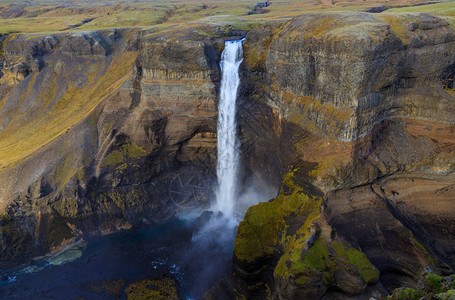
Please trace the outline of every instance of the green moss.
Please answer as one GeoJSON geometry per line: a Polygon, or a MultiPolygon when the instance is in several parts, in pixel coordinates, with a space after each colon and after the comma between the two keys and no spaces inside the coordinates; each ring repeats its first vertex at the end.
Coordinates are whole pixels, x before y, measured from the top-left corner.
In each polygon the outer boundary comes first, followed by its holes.
{"type": "Polygon", "coordinates": [[[243,220],[239,225],[234,250],[235,257],[248,263],[265,256],[272,255],[281,240],[282,242],[286,241],[278,238],[286,226],[285,218],[292,215],[308,216],[315,210],[319,210],[319,206],[322,199],[319,197],[310,197],[304,193],[302,188],[295,184],[293,177],[295,172],[289,172],[285,177],[278,197],[271,202],[263,203],[250,207],[247,211],[243,220]]]}
{"type": "Polygon", "coordinates": [[[382,19],[387,23],[390,25],[390,29],[393,34],[394,34],[402,41],[403,45],[407,46],[407,41],[408,35],[405,28],[401,22],[396,15],[381,15],[382,19]]]}
{"type": "Polygon", "coordinates": [[[420,299],[421,295],[420,296],[419,292],[414,289],[410,288],[405,288],[400,290],[399,290],[392,299],[397,300],[416,300],[420,299]]]}
{"type": "MultiPolygon", "coordinates": [[[[335,28],[339,27],[340,23],[337,19],[331,16],[327,15],[324,15],[319,18],[315,20],[312,24],[308,24],[310,25],[310,29],[309,33],[306,34],[306,37],[310,37],[320,38],[326,34],[331,30],[335,28]]],[[[300,33],[296,32],[297,36],[300,33]]]]}
{"type": "Polygon", "coordinates": [[[79,205],[76,197],[72,198],[64,198],[51,204],[51,207],[57,211],[60,215],[71,218],[77,218],[77,217],[79,213],[79,205]]]}
{"type": "Polygon", "coordinates": [[[134,205],[142,202],[145,197],[142,191],[137,191],[139,190],[132,189],[132,190],[125,194],[117,193],[113,193],[113,192],[108,194],[117,207],[118,207],[123,211],[124,211],[129,207],[134,206],[134,205]]]}
{"type": "Polygon", "coordinates": [[[330,243],[321,236],[315,242],[311,248],[307,251],[303,250],[304,243],[293,244],[280,259],[275,270],[275,276],[288,278],[297,277],[296,284],[305,287],[305,285],[310,284],[310,279],[319,276],[319,280],[323,282],[327,287],[332,287],[337,285],[334,274],[338,271],[344,271],[353,267],[357,270],[358,275],[369,285],[377,281],[379,277],[379,273],[363,253],[351,247],[336,239],[330,243]]]}
{"type": "Polygon", "coordinates": [[[178,299],[177,293],[176,284],[174,280],[169,278],[165,278],[157,280],[151,280],[147,279],[132,283],[126,288],[125,292],[128,300],[143,300],[147,299],[154,300],[174,300],[178,299]]]}
{"type": "Polygon", "coordinates": [[[302,277],[297,278],[295,282],[296,285],[301,286],[305,286],[308,281],[308,278],[304,276],[300,276],[302,277]]]}
{"type": "Polygon", "coordinates": [[[279,276],[283,276],[285,273],[287,269],[286,262],[287,262],[287,258],[284,254],[279,260],[275,268],[275,274],[279,276]]]}
{"type": "Polygon", "coordinates": [[[130,208],[140,208],[146,205],[147,198],[143,190],[137,189],[126,190],[128,191],[102,192],[98,194],[94,193],[90,196],[93,198],[107,211],[111,213],[118,212],[119,209],[121,213],[125,213],[130,208]]]}
{"type": "Polygon", "coordinates": [[[434,260],[433,258],[424,246],[416,239],[411,231],[410,232],[411,238],[413,242],[422,252],[428,259],[432,264],[434,264],[434,260]]]}
{"type": "Polygon", "coordinates": [[[442,292],[442,281],[443,277],[432,273],[429,273],[426,278],[428,281],[428,282],[434,293],[438,293],[442,292]]]}
{"type": "Polygon", "coordinates": [[[346,255],[346,251],[345,247],[342,242],[336,241],[336,240],[331,243],[331,247],[333,248],[335,252],[338,257],[345,257],[346,255]]]}
{"type": "Polygon", "coordinates": [[[124,152],[120,150],[113,150],[109,155],[104,158],[101,165],[102,167],[111,166],[115,166],[123,162],[126,158],[126,156],[124,152]]]}
{"type": "MultiPolygon", "coordinates": [[[[128,160],[129,159],[136,159],[144,156],[148,153],[146,151],[131,141],[126,142],[128,143],[123,144],[119,150],[115,150],[105,157],[101,163],[101,167],[116,166],[128,160]]],[[[119,168],[124,170],[127,166],[120,165],[119,168]]]]}
{"type": "Polygon", "coordinates": [[[236,298],[236,300],[247,300],[247,298],[243,295],[237,295],[236,298]]]}
{"type": "Polygon", "coordinates": [[[335,280],[334,275],[336,268],[336,261],[332,258],[332,254],[329,248],[329,244],[322,238],[319,238],[309,250],[307,253],[303,253],[299,256],[295,255],[296,251],[295,250],[288,256],[282,256],[285,257],[289,257],[284,266],[288,265],[289,266],[284,272],[276,269],[274,274],[280,275],[279,272],[286,277],[297,276],[296,284],[302,286],[308,283],[310,278],[314,276],[314,271],[320,274],[322,283],[328,286],[332,286],[335,280]]]}
{"type": "Polygon", "coordinates": [[[455,300],[455,290],[448,290],[447,292],[443,293],[441,293],[434,295],[434,299],[443,300],[455,300]]]}
{"type": "Polygon", "coordinates": [[[266,300],[271,300],[272,298],[272,293],[270,288],[269,285],[265,284],[266,290],[266,300]]]}
{"type": "Polygon", "coordinates": [[[304,262],[306,266],[313,270],[318,271],[323,271],[328,268],[329,254],[330,256],[329,249],[327,243],[320,239],[315,242],[315,244],[310,249],[306,256],[305,254],[304,262]]]}
{"type": "Polygon", "coordinates": [[[357,270],[362,279],[368,284],[372,283],[378,280],[378,273],[371,263],[365,255],[365,254],[359,251],[352,248],[347,250],[346,253],[348,257],[350,262],[357,270]]]}
{"type": "Polygon", "coordinates": [[[409,288],[402,287],[394,290],[391,296],[388,297],[388,299],[395,300],[417,300],[422,298],[431,299],[438,299],[451,300],[455,299],[455,290],[453,290],[453,284],[455,277],[455,275],[444,277],[440,276],[436,274],[424,272],[419,280],[419,286],[417,290],[409,288]]]}

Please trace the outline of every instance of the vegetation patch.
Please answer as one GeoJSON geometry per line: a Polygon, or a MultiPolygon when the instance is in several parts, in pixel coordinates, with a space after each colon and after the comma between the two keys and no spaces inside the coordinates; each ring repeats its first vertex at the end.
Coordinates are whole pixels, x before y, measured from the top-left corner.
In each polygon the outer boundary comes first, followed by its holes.
{"type": "Polygon", "coordinates": [[[455,16],[455,6],[452,1],[440,1],[440,3],[429,3],[426,5],[411,6],[405,7],[393,8],[387,11],[392,12],[425,12],[437,15],[446,16],[455,16]]]}
{"type": "MultiPolygon", "coordinates": [[[[14,126],[9,126],[7,129],[0,132],[0,167],[4,167],[13,165],[27,156],[33,153],[59,136],[65,133],[76,124],[91,114],[98,104],[118,89],[129,76],[137,54],[134,52],[117,53],[113,58],[113,63],[108,66],[103,66],[98,63],[98,67],[88,74],[86,86],[80,89],[70,85],[68,89],[62,98],[53,100],[56,103],[50,107],[50,109],[42,114],[38,114],[26,124],[19,123],[21,118],[14,126]],[[104,72],[105,67],[108,69],[104,72]]],[[[53,97],[53,92],[50,90],[39,97],[35,102],[51,103],[47,97],[53,97]]],[[[27,91],[23,91],[23,95],[27,95],[27,91]]]]}
{"type": "Polygon", "coordinates": [[[444,277],[433,273],[424,272],[418,282],[418,288],[416,289],[411,288],[407,287],[402,287],[394,290],[392,295],[388,296],[388,299],[393,300],[408,300],[431,299],[450,300],[455,299],[455,275],[452,275],[444,277]]]}
{"type": "MultiPolygon", "coordinates": [[[[131,159],[137,159],[146,155],[148,153],[139,146],[133,142],[129,140],[118,149],[113,151],[104,158],[101,164],[101,167],[116,166],[127,161],[131,159]]],[[[122,169],[122,165],[118,167],[122,169]]]]}
{"type": "Polygon", "coordinates": [[[367,283],[372,283],[378,280],[378,273],[376,269],[372,265],[364,253],[352,248],[346,251],[349,261],[357,270],[362,279],[367,283]]]}
{"type": "Polygon", "coordinates": [[[244,219],[239,225],[234,249],[234,253],[237,259],[248,262],[252,262],[258,259],[272,255],[279,244],[287,241],[278,239],[287,226],[285,219],[290,216],[307,216],[314,215],[315,211],[319,211],[319,207],[322,200],[320,197],[310,197],[303,192],[303,188],[294,183],[294,170],[286,175],[281,188],[278,197],[270,202],[263,203],[250,207],[246,213],[244,219]]]}
{"type": "Polygon", "coordinates": [[[367,284],[371,284],[377,282],[379,277],[379,272],[362,252],[353,248],[346,243],[338,240],[329,242],[321,236],[315,241],[313,245],[308,245],[308,242],[299,241],[291,245],[280,259],[275,270],[275,276],[280,277],[284,277],[287,281],[291,278],[296,278],[296,285],[302,287],[306,286],[315,280],[319,280],[328,287],[336,286],[335,272],[345,272],[354,267],[359,277],[367,284]]]}
{"type": "Polygon", "coordinates": [[[178,297],[175,280],[168,278],[164,278],[160,279],[148,279],[135,282],[131,284],[126,288],[125,292],[128,300],[142,300],[146,299],[155,300],[177,300],[178,297]]]}
{"type": "Polygon", "coordinates": [[[129,207],[135,207],[137,208],[146,204],[145,202],[147,198],[142,190],[133,189],[125,193],[119,192],[113,192],[103,193],[99,195],[97,201],[104,204],[108,210],[109,203],[115,204],[115,208],[119,209],[124,213],[129,207]]]}
{"type": "Polygon", "coordinates": [[[402,42],[405,46],[407,45],[408,33],[407,33],[405,28],[398,18],[394,15],[382,15],[381,17],[384,21],[390,25],[391,32],[397,36],[402,42]]]}

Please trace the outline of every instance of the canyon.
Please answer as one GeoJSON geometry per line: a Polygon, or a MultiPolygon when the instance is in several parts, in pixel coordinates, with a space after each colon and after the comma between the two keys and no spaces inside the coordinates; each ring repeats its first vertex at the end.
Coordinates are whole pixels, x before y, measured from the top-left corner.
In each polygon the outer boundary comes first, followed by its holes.
{"type": "Polygon", "coordinates": [[[305,14],[283,22],[271,22],[246,28],[233,23],[226,27],[203,22],[157,31],[135,28],[125,28],[43,34],[9,34],[1,37],[0,122],[0,264],[3,269],[18,266],[85,235],[100,235],[150,224],[160,224],[188,209],[209,206],[216,187],[217,121],[221,74],[219,64],[225,41],[244,38],[238,98],[238,133],[241,163],[244,169],[238,180],[259,189],[272,191],[273,197],[249,208],[237,230],[231,274],[205,293],[205,298],[290,299],[353,299],[384,298],[396,288],[403,286],[416,288],[419,277],[427,270],[446,276],[455,273],[455,208],[454,204],[455,136],[454,81],[455,73],[455,28],[451,20],[425,13],[402,13],[330,12],[305,14]]]}

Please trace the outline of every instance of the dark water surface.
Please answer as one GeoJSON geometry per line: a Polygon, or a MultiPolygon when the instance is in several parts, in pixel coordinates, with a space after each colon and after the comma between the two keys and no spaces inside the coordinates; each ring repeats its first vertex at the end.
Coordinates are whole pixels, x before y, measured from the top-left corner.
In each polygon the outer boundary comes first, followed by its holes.
{"type": "Polygon", "coordinates": [[[204,213],[197,219],[189,220],[175,219],[156,227],[129,230],[105,236],[93,237],[72,247],[57,256],[40,260],[25,268],[3,273],[11,279],[0,284],[0,299],[74,299],[80,297],[88,299],[126,299],[124,290],[131,282],[147,278],[158,278],[166,276],[176,279],[179,295],[183,299],[200,299],[204,291],[222,279],[230,271],[235,232],[235,226],[226,225],[228,221],[208,213],[204,213]],[[123,287],[120,297],[93,290],[90,286],[95,282],[102,280],[123,279],[127,282],[123,287]]]}

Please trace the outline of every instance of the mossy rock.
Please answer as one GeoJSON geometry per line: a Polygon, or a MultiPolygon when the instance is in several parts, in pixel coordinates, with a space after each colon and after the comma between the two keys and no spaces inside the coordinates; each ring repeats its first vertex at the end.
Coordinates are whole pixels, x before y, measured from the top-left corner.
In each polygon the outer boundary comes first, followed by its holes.
{"type": "Polygon", "coordinates": [[[455,300],[455,290],[448,290],[447,292],[441,293],[434,295],[434,298],[440,300],[455,300]]]}
{"type": "Polygon", "coordinates": [[[423,291],[419,291],[412,288],[400,288],[395,290],[394,291],[392,295],[388,297],[388,299],[399,300],[417,300],[426,295],[423,291]]]}
{"type": "Polygon", "coordinates": [[[437,293],[439,293],[443,291],[442,280],[443,282],[444,277],[434,274],[430,273],[426,276],[427,289],[432,292],[437,293]]]}
{"type": "Polygon", "coordinates": [[[346,242],[337,239],[333,241],[329,242],[321,235],[308,250],[305,249],[309,241],[307,240],[298,239],[287,249],[285,253],[280,259],[275,270],[275,277],[279,277],[291,282],[291,278],[295,278],[294,285],[300,288],[308,288],[318,282],[322,282],[325,288],[338,287],[352,293],[360,293],[364,289],[366,285],[376,283],[379,279],[379,272],[362,252],[354,248],[346,242]]]}
{"type": "Polygon", "coordinates": [[[278,197],[269,202],[263,202],[249,208],[246,213],[243,221],[239,224],[234,249],[234,254],[237,259],[247,263],[251,263],[259,259],[271,256],[277,248],[287,241],[279,238],[286,236],[285,232],[289,226],[285,220],[291,217],[298,217],[302,219],[316,219],[319,214],[319,209],[322,199],[316,196],[310,196],[304,193],[303,188],[295,183],[294,170],[285,176],[280,193],[278,197]]]}
{"type": "MultiPolygon", "coordinates": [[[[106,167],[111,166],[111,167],[120,165],[120,164],[132,159],[138,159],[146,155],[148,153],[139,146],[133,142],[128,140],[118,149],[114,150],[105,157],[101,163],[101,167],[106,167]]],[[[122,166],[118,167],[122,169],[122,166]]]]}
{"type": "Polygon", "coordinates": [[[402,287],[395,289],[388,299],[393,300],[417,300],[423,298],[430,299],[451,300],[455,300],[455,275],[446,276],[446,277],[431,273],[424,272],[418,282],[419,284],[417,289],[406,287],[402,287]]]}
{"type": "Polygon", "coordinates": [[[131,284],[126,288],[125,292],[128,300],[142,300],[146,299],[161,300],[177,300],[178,298],[177,290],[175,280],[168,278],[163,278],[161,279],[147,279],[135,282],[131,284]]]}

